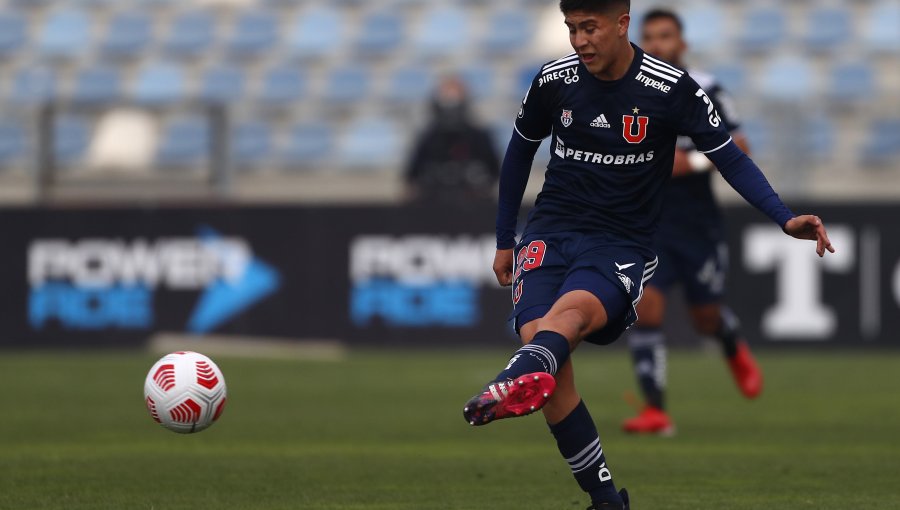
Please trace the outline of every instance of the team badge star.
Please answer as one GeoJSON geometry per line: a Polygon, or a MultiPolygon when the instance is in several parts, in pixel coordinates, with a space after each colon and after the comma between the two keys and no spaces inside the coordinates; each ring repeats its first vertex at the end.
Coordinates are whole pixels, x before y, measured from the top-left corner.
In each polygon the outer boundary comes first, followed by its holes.
{"type": "Polygon", "coordinates": [[[634,108],[632,109],[634,110],[632,110],[634,114],[638,114],[639,113],[639,109],[636,107],[634,108]]]}

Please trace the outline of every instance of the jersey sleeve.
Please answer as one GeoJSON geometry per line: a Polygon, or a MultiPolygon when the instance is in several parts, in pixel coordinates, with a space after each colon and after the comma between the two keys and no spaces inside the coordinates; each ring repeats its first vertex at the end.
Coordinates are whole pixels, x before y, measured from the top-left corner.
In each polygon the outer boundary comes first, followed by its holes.
{"type": "Polygon", "coordinates": [[[713,102],[727,131],[732,132],[737,131],[740,127],[740,119],[737,113],[733,97],[719,85],[717,84],[709,91],[709,95],[713,102]]]}
{"type": "Polygon", "coordinates": [[[731,138],[726,125],[713,101],[707,94],[689,75],[684,75],[673,92],[675,96],[673,104],[674,123],[678,134],[689,136],[693,141],[698,151],[702,153],[709,153],[724,147],[731,138]]]}
{"type": "Polygon", "coordinates": [[[540,75],[537,75],[523,98],[522,104],[515,122],[515,131],[526,140],[534,142],[542,140],[551,134],[552,128],[552,120],[544,97],[544,92],[539,85],[538,79],[540,75]]]}

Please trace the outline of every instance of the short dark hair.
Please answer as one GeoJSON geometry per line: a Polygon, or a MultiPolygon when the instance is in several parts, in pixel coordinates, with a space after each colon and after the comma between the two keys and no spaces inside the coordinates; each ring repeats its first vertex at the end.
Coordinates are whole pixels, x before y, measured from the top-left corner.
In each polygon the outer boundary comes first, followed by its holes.
{"type": "Polygon", "coordinates": [[[620,7],[624,8],[626,12],[630,12],[630,0],[560,0],[559,7],[563,14],[574,11],[581,11],[601,13],[606,13],[610,11],[615,7],[620,7]]]}
{"type": "Polygon", "coordinates": [[[672,21],[676,26],[680,34],[683,33],[683,23],[679,15],[675,12],[671,10],[663,8],[654,8],[645,13],[641,21],[641,25],[643,26],[652,21],[660,19],[667,19],[672,21]]]}

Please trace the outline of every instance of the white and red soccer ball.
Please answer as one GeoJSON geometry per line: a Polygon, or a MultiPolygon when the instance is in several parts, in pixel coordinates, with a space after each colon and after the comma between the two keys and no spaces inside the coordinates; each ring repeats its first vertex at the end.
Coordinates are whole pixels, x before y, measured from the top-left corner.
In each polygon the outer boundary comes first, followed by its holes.
{"type": "Polygon", "coordinates": [[[166,428],[175,432],[184,433],[198,432],[208,427],[221,416],[226,400],[226,384],[222,373],[216,364],[209,358],[199,353],[188,351],[179,351],[168,354],[155,363],[148,373],[144,385],[144,396],[146,405],[152,418],[166,428]]]}

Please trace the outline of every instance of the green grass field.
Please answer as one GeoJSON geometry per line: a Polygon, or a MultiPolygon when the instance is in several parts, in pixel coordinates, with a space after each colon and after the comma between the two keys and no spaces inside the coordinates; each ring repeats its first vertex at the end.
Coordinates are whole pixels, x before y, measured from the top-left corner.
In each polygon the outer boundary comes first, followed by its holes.
{"type": "MultiPolygon", "coordinates": [[[[461,404],[505,362],[505,352],[397,352],[354,353],[344,362],[313,362],[218,359],[229,385],[229,403],[221,420],[206,432],[184,436],[166,431],[150,420],[142,401],[142,380],[156,356],[133,354],[2,353],[0,370],[0,509],[429,509],[584,509],[588,502],[571,477],[539,415],[471,429],[461,418],[461,404]]],[[[628,437],[617,430],[620,420],[632,413],[622,395],[634,388],[625,352],[587,346],[576,354],[576,371],[584,395],[593,412],[617,485],[629,488],[635,509],[900,509],[900,353],[771,353],[761,356],[768,383],[759,402],[740,399],[717,355],[701,352],[675,353],[670,364],[670,402],[679,430],[674,438],[628,437]]]]}

